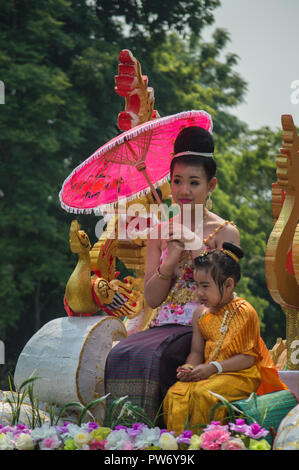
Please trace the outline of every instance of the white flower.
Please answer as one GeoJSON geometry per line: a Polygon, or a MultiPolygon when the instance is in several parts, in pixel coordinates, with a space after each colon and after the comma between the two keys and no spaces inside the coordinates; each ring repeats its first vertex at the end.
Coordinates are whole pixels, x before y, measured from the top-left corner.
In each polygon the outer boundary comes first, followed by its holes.
{"type": "Polygon", "coordinates": [[[16,449],[21,450],[33,450],[35,446],[34,440],[33,439],[30,435],[25,433],[20,433],[15,442],[16,449]]]}
{"type": "Polygon", "coordinates": [[[158,445],[160,436],[160,430],[158,427],[152,428],[146,428],[148,427],[144,428],[140,434],[136,436],[135,442],[135,446],[137,449],[141,449],[146,448],[152,445],[158,445]]]}
{"type": "Polygon", "coordinates": [[[64,440],[70,438],[74,439],[74,437],[78,432],[82,432],[82,428],[75,424],[71,423],[67,425],[68,432],[63,434],[63,438],[64,440]]]}
{"type": "Polygon", "coordinates": [[[105,449],[110,450],[121,450],[124,444],[131,440],[130,439],[128,435],[124,429],[120,429],[118,430],[112,431],[107,437],[107,442],[105,446],[105,449]]]}
{"type": "Polygon", "coordinates": [[[178,449],[178,445],[175,437],[171,434],[167,432],[163,433],[162,433],[159,440],[159,446],[164,450],[176,450],[178,449]]]}
{"type": "Polygon", "coordinates": [[[14,448],[14,444],[11,433],[1,433],[0,436],[0,450],[13,450],[14,448]]]}
{"type": "Polygon", "coordinates": [[[89,445],[88,444],[84,444],[80,449],[81,450],[90,450],[89,445]]]}
{"type": "Polygon", "coordinates": [[[90,441],[90,437],[89,434],[81,430],[75,434],[73,439],[77,447],[81,448],[86,445],[90,441]]]}
{"type": "Polygon", "coordinates": [[[34,429],[31,431],[31,435],[34,440],[41,440],[50,437],[56,436],[57,434],[56,428],[54,426],[50,426],[49,423],[43,423],[43,425],[34,429]]]}

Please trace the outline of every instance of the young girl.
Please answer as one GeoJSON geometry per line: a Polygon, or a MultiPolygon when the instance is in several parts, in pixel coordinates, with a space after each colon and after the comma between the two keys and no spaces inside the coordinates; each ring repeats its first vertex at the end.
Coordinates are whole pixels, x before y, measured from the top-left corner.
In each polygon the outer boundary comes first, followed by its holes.
{"type": "MultiPolygon", "coordinates": [[[[164,419],[169,430],[181,433],[186,422],[189,428],[210,422],[210,411],[219,399],[209,392],[222,395],[228,402],[247,398],[253,391],[262,394],[288,388],[281,381],[265,345],[260,335],[259,321],[257,313],[249,303],[235,294],[234,289],[241,277],[239,261],[243,256],[243,251],[237,246],[231,243],[223,243],[223,249],[205,252],[194,260],[195,268],[194,277],[197,283],[199,300],[206,307],[203,313],[199,309],[194,312],[193,323],[193,333],[191,351],[185,364],[177,368],[178,381],[168,391],[164,401],[164,419]]],[[[220,407],[216,412],[214,418],[223,421],[225,417],[225,407],[220,407]]]]}

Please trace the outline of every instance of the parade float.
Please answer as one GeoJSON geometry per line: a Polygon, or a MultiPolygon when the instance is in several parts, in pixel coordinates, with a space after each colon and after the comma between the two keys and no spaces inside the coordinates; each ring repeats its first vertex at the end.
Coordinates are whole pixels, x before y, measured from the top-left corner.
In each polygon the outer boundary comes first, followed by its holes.
{"type": "Polygon", "coordinates": [[[125,99],[125,110],[120,113],[118,119],[119,135],[99,149],[67,178],[60,193],[61,206],[69,212],[76,214],[103,214],[106,225],[93,247],[88,237],[75,218],[70,225],[70,251],[78,256],[77,263],[67,282],[63,301],[65,315],[48,322],[28,341],[18,359],[11,390],[0,392],[0,449],[49,449],[134,450],[143,449],[242,450],[299,449],[299,360],[298,356],[299,338],[299,186],[299,138],[291,116],[282,115],[282,149],[277,158],[277,179],[272,189],[273,230],[269,238],[265,255],[265,273],[269,291],[275,302],[281,306],[286,316],[286,339],[279,338],[270,353],[281,377],[289,389],[258,397],[254,394],[248,400],[232,403],[222,403],[230,413],[229,424],[225,426],[213,421],[198,435],[189,430],[178,436],[159,428],[125,397],[108,408],[105,403],[104,374],[106,357],[113,346],[127,336],[148,328],[153,312],[145,302],[143,291],[146,257],[146,240],[148,227],[162,218],[164,213],[135,215],[136,204],[145,208],[169,203],[170,187],[168,177],[169,159],[160,159],[158,168],[154,157],[157,147],[161,155],[166,141],[172,142],[182,126],[197,124],[202,115],[193,110],[161,119],[154,107],[154,90],[148,86],[148,77],[142,74],[140,64],[130,51],[122,50],[119,57],[119,74],[115,77],[117,94],[125,99]],[[117,258],[136,275],[119,280],[116,265],[117,258]],[[128,211],[124,216],[121,209],[124,200],[128,211]]]}

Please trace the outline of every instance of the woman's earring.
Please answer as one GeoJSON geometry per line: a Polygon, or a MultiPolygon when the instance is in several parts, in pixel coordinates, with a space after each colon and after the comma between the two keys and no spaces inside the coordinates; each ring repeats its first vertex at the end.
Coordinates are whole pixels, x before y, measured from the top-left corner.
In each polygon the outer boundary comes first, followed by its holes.
{"type": "Polygon", "coordinates": [[[213,205],[211,197],[211,192],[208,192],[208,198],[206,202],[206,205],[205,206],[208,211],[210,211],[211,210],[213,205]]]}

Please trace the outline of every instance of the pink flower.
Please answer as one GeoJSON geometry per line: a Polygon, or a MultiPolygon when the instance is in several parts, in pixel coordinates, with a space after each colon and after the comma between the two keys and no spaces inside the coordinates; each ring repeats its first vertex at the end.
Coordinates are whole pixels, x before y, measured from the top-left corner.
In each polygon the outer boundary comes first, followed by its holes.
{"type": "Polygon", "coordinates": [[[107,440],[103,440],[101,441],[97,441],[99,445],[99,449],[104,450],[106,450],[106,446],[107,440]]]}
{"type": "Polygon", "coordinates": [[[212,420],[210,424],[209,424],[204,428],[204,432],[211,431],[215,429],[215,428],[218,429],[218,428],[227,430],[228,428],[228,426],[226,425],[222,426],[220,425],[220,421],[214,421],[212,420]]]}
{"type": "Polygon", "coordinates": [[[133,446],[132,442],[128,441],[124,443],[121,450],[133,450],[133,446]]]}
{"type": "Polygon", "coordinates": [[[60,443],[61,443],[58,437],[54,435],[55,436],[48,437],[42,440],[39,445],[41,451],[42,450],[53,450],[59,447],[60,443]]]}
{"type": "Polygon", "coordinates": [[[163,319],[167,320],[169,316],[168,313],[169,312],[161,312],[160,316],[161,320],[165,320],[163,319]]]}
{"type": "Polygon", "coordinates": [[[93,439],[89,444],[89,449],[92,450],[103,450],[106,448],[102,446],[104,441],[98,441],[97,439],[93,439]]]}
{"type": "Polygon", "coordinates": [[[176,315],[180,315],[184,314],[184,307],[180,306],[179,306],[174,310],[176,311],[174,311],[176,315]]]}
{"type": "Polygon", "coordinates": [[[205,432],[201,435],[202,439],[201,444],[201,448],[207,450],[219,450],[221,445],[229,439],[231,435],[227,430],[220,426],[216,426],[213,430],[205,432]]]}
{"type": "Polygon", "coordinates": [[[194,280],[193,275],[193,271],[190,267],[186,267],[184,273],[183,277],[181,278],[185,281],[186,281],[190,279],[194,280]]]}
{"type": "Polygon", "coordinates": [[[221,445],[221,450],[245,450],[246,448],[243,442],[240,438],[234,437],[227,440],[227,441],[222,444],[221,445]]]}

